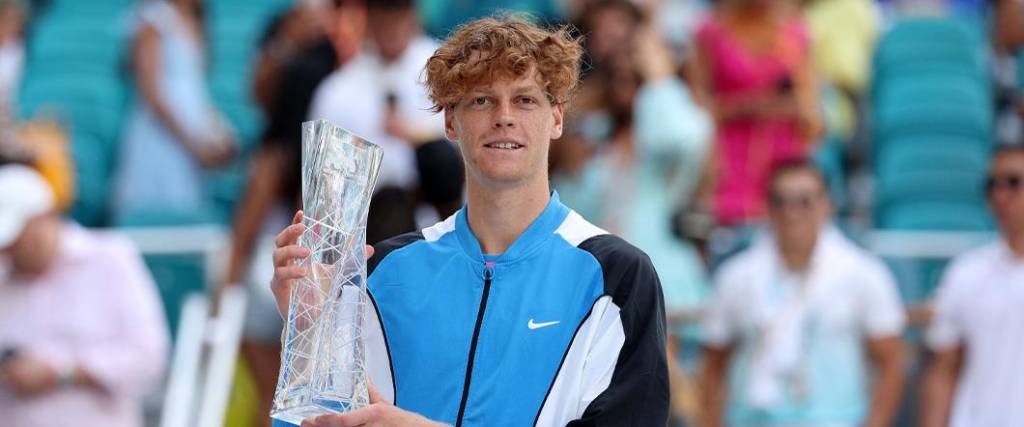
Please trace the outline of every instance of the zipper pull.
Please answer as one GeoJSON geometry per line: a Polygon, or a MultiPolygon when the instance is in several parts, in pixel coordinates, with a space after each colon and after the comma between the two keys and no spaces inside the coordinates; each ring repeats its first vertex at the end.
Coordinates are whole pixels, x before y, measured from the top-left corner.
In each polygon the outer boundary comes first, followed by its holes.
{"type": "Polygon", "coordinates": [[[485,263],[484,261],[485,270],[484,272],[485,276],[485,280],[490,281],[492,278],[493,274],[493,270],[496,264],[494,261],[486,261],[485,263]]]}

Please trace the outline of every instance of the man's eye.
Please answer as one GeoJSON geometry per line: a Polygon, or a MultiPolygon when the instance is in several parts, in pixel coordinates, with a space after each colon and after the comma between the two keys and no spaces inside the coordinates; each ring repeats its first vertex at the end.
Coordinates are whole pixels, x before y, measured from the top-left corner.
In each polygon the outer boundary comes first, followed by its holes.
{"type": "Polygon", "coordinates": [[[534,104],[537,102],[534,98],[526,96],[524,96],[519,98],[519,102],[523,104],[534,104]]]}
{"type": "Polygon", "coordinates": [[[480,106],[486,105],[489,103],[489,99],[485,97],[477,97],[472,100],[473,105],[480,106]]]}

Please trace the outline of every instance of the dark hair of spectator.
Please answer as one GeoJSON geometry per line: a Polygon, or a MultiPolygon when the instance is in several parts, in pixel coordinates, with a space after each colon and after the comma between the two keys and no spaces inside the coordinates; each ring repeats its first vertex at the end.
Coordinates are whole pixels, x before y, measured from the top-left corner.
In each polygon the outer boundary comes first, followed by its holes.
{"type": "Polygon", "coordinates": [[[827,178],[818,166],[809,160],[801,158],[782,159],[773,166],[768,183],[768,188],[766,193],[770,198],[773,194],[777,184],[784,176],[796,173],[804,173],[812,175],[819,183],[823,192],[827,193],[828,186],[828,182],[827,178]]]}
{"type": "Polygon", "coordinates": [[[416,3],[415,0],[367,0],[366,5],[369,10],[401,10],[412,9],[416,7],[416,3]]]}
{"type": "Polygon", "coordinates": [[[1001,145],[996,147],[991,158],[994,159],[1004,155],[1015,154],[1019,154],[1024,155],[1024,145],[1020,144],[1009,144],[1007,145],[1001,145]]]}
{"type": "Polygon", "coordinates": [[[582,12],[579,19],[583,30],[587,33],[593,31],[593,28],[587,28],[590,19],[595,15],[608,9],[618,10],[625,13],[632,20],[634,24],[638,24],[642,23],[644,19],[644,15],[641,9],[635,4],[628,0],[599,0],[589,4],[582,12]]]}
{"type": "Polygon", "coordinates": [[[332,0],[331,4],[334,9],[340,9],[346,6],[366,6],[367,2],[366,0],[332,0]]]}

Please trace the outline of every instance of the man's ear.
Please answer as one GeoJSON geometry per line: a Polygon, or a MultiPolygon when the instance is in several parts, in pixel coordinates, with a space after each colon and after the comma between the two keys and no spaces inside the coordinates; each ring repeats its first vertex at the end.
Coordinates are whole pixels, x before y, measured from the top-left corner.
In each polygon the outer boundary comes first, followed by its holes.
{"type": "Polygon", "coordinates": [[[552,140],[557,140],[562,136],[563,130],[563,123],[565,107],[565,103],[560,103],[553,106],[552,110],[553,120],[553,125],[549,137],[552,140]]]}
{"type": "Polygon", "coordinates": [[[445,126],[445,135],[448,140],[454,142],[459,142],[458,132],[456,132],[455,127],[454,121],[455,119],[453,109],[452,107],[446,107],[443,112],[444,116],[445,126]]]}

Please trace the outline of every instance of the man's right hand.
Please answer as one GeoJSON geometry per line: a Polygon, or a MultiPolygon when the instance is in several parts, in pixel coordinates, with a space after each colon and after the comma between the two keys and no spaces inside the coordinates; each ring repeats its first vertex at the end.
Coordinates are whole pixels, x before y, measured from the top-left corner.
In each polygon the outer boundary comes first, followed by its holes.
{"type": "MultiPolygon", "coordinates": [[[[308,257],[312,254],[309,249],[298,245],[298,239],[306,229],[302,222],[303,212],[298,210],[293,219],[293,223],[278,234],[275,242],[276,247],[273,253],[274,271],[271,288],[278,306],[279,312],[283,318],[287,319],[292,280],[304,278],[309,274],[308,267],[296,265],[296,260],[308,257]]],[[[366,245],[365,255],[368,260],[373,255],[373,246],[366,245]]]]}

